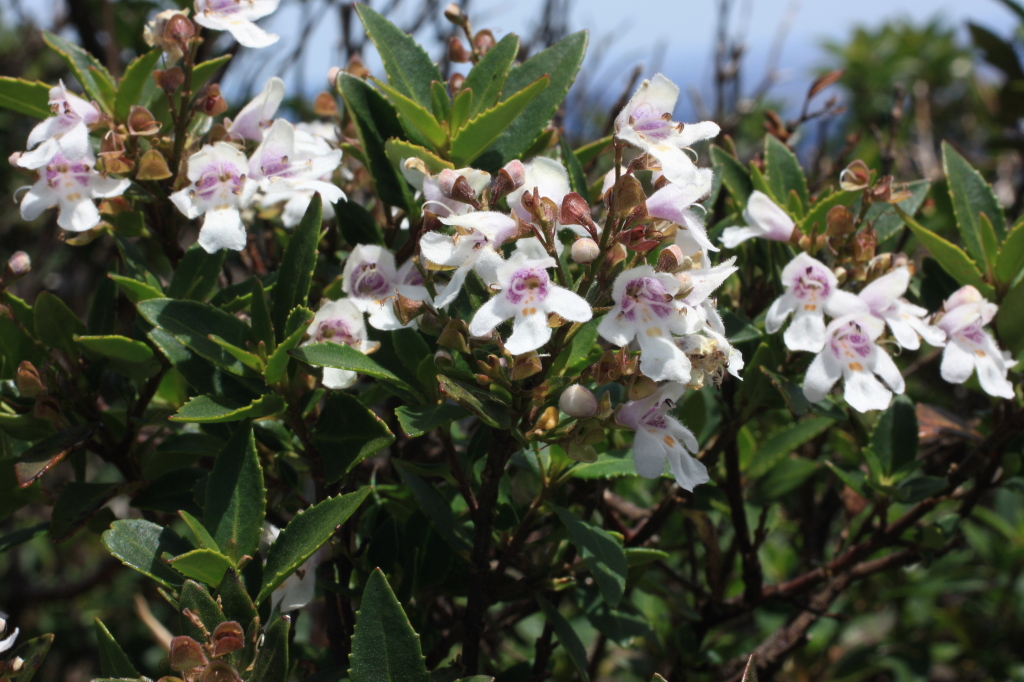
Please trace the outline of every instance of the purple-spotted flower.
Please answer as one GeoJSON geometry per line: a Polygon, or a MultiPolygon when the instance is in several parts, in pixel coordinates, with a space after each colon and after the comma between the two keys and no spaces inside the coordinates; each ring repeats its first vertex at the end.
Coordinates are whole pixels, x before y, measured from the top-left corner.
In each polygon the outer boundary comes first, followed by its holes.
{"type": "Polygon", "coordinates": [[[719,251],[708,238],[705,226],[692,207],[711,190],[711,173],[710,169],[697,169],[699,182],[687,184],[667,184],[653,193],[646,201],[648,216],[672,222],[682,228],[676,231],[676,243],[681,246],[688,245],[692,242],[699,246],[700,251],[705,254],[709,251],[719,251]]]}
{"type": "Polygon", "coordinates": [[[360,310],[369,314],[368,321],[372,327],[382,330],[393,330],[408,326],[416,327],[415,319],[405,326],[395,313],[394,303],[398,293],[407,298],[419,301],[429,300],[429,295],[411,260],[396,270],[395,257],[391,252],[378,245],[357,245],[347,259],[343,273],[343,290],[351,302],[360,310]]]}
{"type": "MultiPolygon", "coordinates": [[[[902,297],[909,285],[910,273],[908,267],[900,267],[875,280],[862,289],[857,297],[871,313],[885,321],[897,342],[904,348],[912,350],[918,349],[922,338],[932,346],[942,346],[945,339],[945,333],[940,329],[926,323],[923,319],[929,312],[925,309],[910,303],[902,297]]],[[[834,308],[839,302],[838,298],[835,304],[830,303],[830,308],[834,308]]]]}
{"type": "Polygon", "coordinates": [[[765,322],[768,333],[775,333],[782,327],[789,315],[793,313],[793,320],[784,334],[784,340],[788,349],[819,352],[825,343],[825,328],[824,315],[830,300],[837,291],[839,284],[834,273],[821,262],[804,253],[800,253],[782,270],[782,282],[786,289],[784,294],[774,301],[768,310],[765,322]]]}
{"type": "Polygon", "coordinates": [[[445,169],[436,174],[430,174],[423,161],[415,157],[405,159],[401,166],[403,175],[414,187],[422,192],[424,201],[423,210],[434,214],[440,218],[464,215],[474,210],[474,203],[482,191],[489,185],[491,177],[489,173],[474,168],[445,169]]]}
{"type": "Polygon", "coordinates": [[[950,383],[963,384],[976,369],[979,382],[983,390],[990,395],[1010,399],[1014,398],[1014,389],[1006,374],[1016,363],[1010,354],[1000,350],[994,338],[984,327],[992,320],[998,310],[998,306],[986,300],[975,287],[967,285],[953,293],[945,302],[936,324],[948,337],[943,354],[940,370],[943,379],[950,383]]]}
{"type": "Polygon", "coordinates": [[[195,22],[211,30],[228,31],[243,47],[260,48],[268,46],[278,41],[279,36],[266,32],[252,22],[274,12],[278,7],[280,0],[195,0],[195,22]]]}
{"type": "Polygon", "coordinates": [[[43,167],[60,152],[65,160],[76,161],[84,158],[92,152],[89,140],[89,126],[100,121],[102,114],[94,104],[68,91],[61,80],[58,85],[49,90],[49,105],[54,115],[45,119],[34,127],[27,140],[28,151],[20,155],[16,164],[24,168],[34,169],[43,167]]]}
{"type": "Polygon", "coordinates": [[[513,318],[513,332],[504,345],[511,354],[518,355],[540,348],[551,338],[552,330],[548,325],[548,314],[555,313],[568,321],[583,322],[590,320],[593,314],[590,306],[584,299],[572,292],[551,282],[547,270],[557,265],[553,258],[534,259],[519,251],[497,269],[497,285],[501,291],[484,303],[474,316],[469,325],[469,334],[479,337],[488,335],[503,321],[513,318]]]}
{"type": "Polygon", "coordinates": [[[312,191],[320,193],[326,204],[334,203],[344,198],[345,194],[338,186],[320,179],[331,174],[341,162],[342,150],[301,149],[297,144],[295,126],[283,119],[276,119],[249,160],[249,178],[259,185],[259,189],[268,194],[312,191]]]}
{"type": "MultiPolygon", "coordinates": [[[[303,345],[326,342],[349,346],[364,353],[371,353],[380,345],[368,340],[362,312],[351,300],[343,298],[336,301],[327,301],[322,304],[307,330],[308,339],[303,345]]],[[[346,389],[353,385],[357,378],[357,372],[334,368],[323,368],[323,384],[330,389],[346,389]]]]}
{"type": "Polygon", "coordinates": [[[673,336],[694,333],[703,325],[703,321],[697,314],[684,314],[683,304],[675,299],[681,283],[670,274],[655,272],[651,266],[642,266],[621,272],[615,280],[612,293],[613,307],[601,321],[597,332],[609,342],[624,347],[635,338],[641,350],[640,369],[647,376],[656,381],[668,380],[683,383],[689,381],[691,370],[690,361],[673,341],[673,336]]]}
{"type": "MultiPolygon", "coordinates": [[[[568,174],[564,166],[556,160],[544,157],[537,157],[524,165],[523,174],[523,183],[507,195],[508,206],[519,219],[528,224],[534,221],[529,211],[522,205],[522,196],[526,193],[532,194],[536,188],[538,198],[547,198],[560,207],[566,194],[571,191],[568,174]]],[[[589,236],[585,231],[580,231],[581,236],[589,236]]],[[[578,226],[566,226],[576,230],[578,226]]]]}
{"type": "MultiPolygon", "coordinates": [[[[259,196],[258,201],[261,208],[266,208],[283,203],[281,218],[283,225],[288,228],[292,228],[299,224],[305,213],[313,196],[316,192],[312,189],[286,189],[276,184],[259,196]]],[[[336,140],[336,126],[322,122],[306,123],[300,122],[294,126],[295,130],[294,140],[296,153],[299,157],[316,158],[329,155],[333,149],[330,142],[336,140]]],[[[326,221],[336,216],[330,199],[323,204],[323,217],[326,221]]],[[[318,179],[330,184],[334,169],[318,179]]],[[[342,169],[343,179],[347,171],[342,169]]]]}
{"type": "Polygon", "coordinates": [[[632,447],[637,473],[643,477],[652,479],[663,475],[666,459],[678,486],[690,492],[697,486],[708,482],[709,477],[705,466],[689,454],[698,452],[699,446],[694,434],[673,417],[668,414],[684,391],[683,385],[675,382],[663,385],[648,397],[628,402],[617,411],[615,419],[618,424],[636,431],[632,447]]]}
{"type": "Polygon", "coordinates": [[[252,195],[252,181],[247,177],[248,163],[244,154],[236,148],[224,142],[218,142],[212,145],[207,145],[189,158],[187,176],[191,184],[169,197],[181,212],[191,219],[204,215],[204,222],[199,235],[199,244],[211,254],[222,248],[241,250],[246,246],[246,233],[241,219],[240,210],[245,204],[245,198],[252,195]]]}
{"type": "Polygon", "coordinates": [[[753,238],[761,238],[774,241],[789,242],[796,226],[791,217],[762,192],[754,190],[749,198],[743,216],[747,226],[743,227],[738,226],[725,228],[720,238],[721,243],[727,248],[734,248],[743,242],[753,238]]]}
{"type": "Polygon", "coordinates": [[[94,228],[101,222],[101,216],[93,200],[118,196],[124,193],[130,186],[130,180],[109,178],[96,171],[94,157],[90,149],[78,160],[70,160],[58,149],[53,157],[37,170],[39,178],[22,199],[20,207],[22,219],[29,221],[34,220],[47,208],[59,206],[58,225],[65,230],[80,232],[94,228]]]}
{"type": "Polygon", "coordinates": [[[263,139],[264,131],[271,126],[273,117],[283,100],[285,92],[285,85],[282,79],[275,76],[267,80],[261,93],[246,104],[235,119],[225,122],[229,134],[249,140],[259,142],[263,139]]]}
{"type": "Polygon", "coordinates": [[[711,121],[685,125],[671,120],[680,89],[661,73],[650,80],[645,79],[615,120],[615,136],[647,153],[659,162],[665,177],[674,184],[692,184],[697,180],[698,168],[684,150],[699,141],[716,137],[720,131],[719,126],[711,121]]]}
{"type": "Polygon", "coordinates": [[[858,411],[883,410],[889,406],[893,393],[902,394],[905,387],[904,381],[896,365],[886,352],[874,342],[884,330],[884,321],[870,314],[860,313],[837,318],[830,323],[825,332],[826,342],[807,370],[803,386],[804,395],[811,402],[821,402],[840,378],[845,380],[844,397],[849,405],[858,411]]]}
{"type": "Polygon", "coordinates": [[[466,215],[441,218],[441,222],[454,227],[457,231],[454,236],[433,232],[424,233],[420,240],[420,252],[424,258],[439,269],[454,268],[449,282],[438,290],[434,306],[441,309],[454,301],[470,271],[474,269],[488,285],[497,282],[497,269],[503,261],[499,247],[514,236],[518,230],[516,221],[503,213],[488,211],[477,211],[466,215]]]}

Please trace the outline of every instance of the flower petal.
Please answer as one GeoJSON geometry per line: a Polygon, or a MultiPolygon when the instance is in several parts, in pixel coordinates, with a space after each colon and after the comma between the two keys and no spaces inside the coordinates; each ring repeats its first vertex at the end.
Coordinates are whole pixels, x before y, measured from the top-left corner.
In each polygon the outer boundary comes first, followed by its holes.
{"type": "Polygon", "coordinates": [[[825,399],[841,376],[841,367],[826,353],[819,353],[808,368],[806,372],[803,387],[803,394],[809,402],[818,403],[825,399]]]}
{"type": "Polygon", "coordinates": [[[548,327],[546,315],[539,313],[529,315],[517,316],[513,325],[513,332],[505,343],[505,348],[514,355],[518,355],[541,348],[546,343],[551,339],[552,329],[548,327]]]}
{"type": "Polygon", "coordinates": [[[868,370],[852,371],[846,378],[844,394],[847,403],[861,413],[871,410],[883,410],[889,407],[893,394],[872,374],[868,370]]]}
{"type": "Polygon", "coordinates": [[[593,312],[589,303],[578,295],[564,288],[552,285],[544,302],[544,311],[550,313],[556,313],[564,319],[576,322],[586,322],[592,318],[593,312]]]}
{"type": "Polygon", "coordinates": [[[656,435],[643,428],[636,432],[632,446],[635,467],[638,475],[650,479],[658,478],[664,472],[667,449],[663,441],[656,435]]]}
{"type": "Polygon", "coordinates": [[[203,225],[200,231],[198,243],[209,253],[214,253],[221,249],[229,249],[239,251],[245,247],[247,239],[246,234],[239,212],[236,208],[224,208],[206,212],[203,225]]]}

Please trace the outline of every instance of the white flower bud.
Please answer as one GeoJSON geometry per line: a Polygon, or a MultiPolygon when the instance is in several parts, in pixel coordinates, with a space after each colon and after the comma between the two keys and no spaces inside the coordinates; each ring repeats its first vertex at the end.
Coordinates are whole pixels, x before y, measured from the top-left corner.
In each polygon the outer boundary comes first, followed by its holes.
{"type": "Polygon", "coordinates": [[[581,418],[585,418],[592,417],[597,411],[597,400],[591,391],[583,386],[576,384],[567,388],[561,395],[559,399],[559,407],[563,412],[572,417],[581,418]]]}
{"type": "Polygon", "coordinates": [[[329,69],[327,77],[329,85],[333,89],[336,85],[338,77],[343,70],[343,68],[339,66],[334,66],[329,69]]]}
{"type": "Polygon", "coordinates": [[[599,246],[593,239],[587,238],[580,238],[573,243],[571,250],[571,255],[574,262],[585,265],[593,262],[598,256],[600,252],[599,246]]]}

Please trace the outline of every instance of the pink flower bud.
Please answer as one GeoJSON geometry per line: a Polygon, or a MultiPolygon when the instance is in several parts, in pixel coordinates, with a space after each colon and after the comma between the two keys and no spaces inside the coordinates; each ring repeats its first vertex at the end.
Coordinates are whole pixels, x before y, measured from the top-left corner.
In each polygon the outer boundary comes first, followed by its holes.
{"type": "Polygon", "coordinates": [[[593,239],[587,238],[581,238],[574,242],[571,249],[571,256],[574,262],[584,265],[591,263],[598,257],[600,250],[599,246],[593,239]]]}
{"type": "Polygon", "coordinates": [[[559,399],[559,408],[569,416],[579,418],[587,418],[593,416],[597,411],[597,400],[591,391],[585,387],[578,384],[574,384],[563,391],[559,399]]]}

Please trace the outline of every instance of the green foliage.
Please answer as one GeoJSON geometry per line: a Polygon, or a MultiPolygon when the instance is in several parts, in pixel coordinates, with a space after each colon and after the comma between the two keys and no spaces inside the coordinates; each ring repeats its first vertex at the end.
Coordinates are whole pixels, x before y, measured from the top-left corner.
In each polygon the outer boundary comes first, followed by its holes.
{"type": "Polygon", "coordinates": [[[357,614],[350,658],[349,678],[354,682],[427,682],[429,676],[420,648],[419,636],[415,632],[382,571],[376,569],[370,574],[363,592],[360,608],[357,614]]]}

